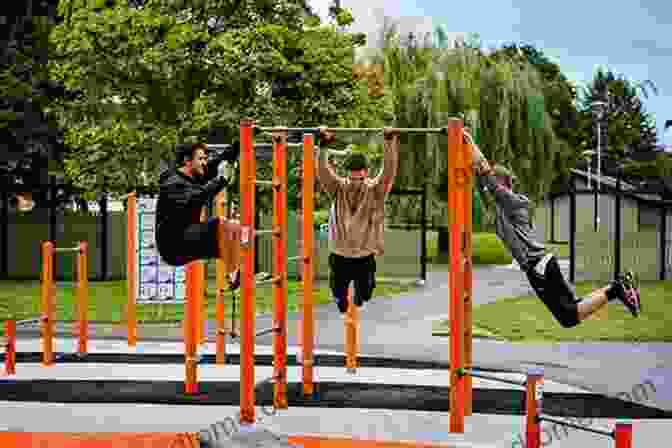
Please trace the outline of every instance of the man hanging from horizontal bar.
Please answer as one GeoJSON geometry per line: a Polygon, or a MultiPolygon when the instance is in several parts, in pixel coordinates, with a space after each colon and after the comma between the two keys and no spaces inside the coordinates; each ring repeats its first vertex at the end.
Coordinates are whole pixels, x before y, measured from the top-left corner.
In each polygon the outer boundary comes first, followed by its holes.
{"type": "MultiPolygon", "coordinates": [[[[240,144],[237,142],[209,159],[207,144],[179,144],[176,148],[176,168],[163,172],[160,176],[160,190],[157,204],[156,233],[156,242],[159,253],[166,263],[173,266],[181,266],[196,260],[224,258],[226,247],[219,247],[218,226],[221,219],[224,227],[224,246],[232,246],[233,242],[240,240],[240,224],[236,221],[229,221],[222,217],[212,217],[206,222],[201,222],[202,209],[230,182],[229,166],[238,160],[240,152],[240,144]]],[[[239,270],[235,270],[231,276],[232,289],[239,287],[240,277],[239,270]]]]}
{"type": "MultiPolygon", "coordinates": [[[[385,201],[395,179],[398,170],[399,132],[394,129],[386,129],[384,133],[384,164],[381,172],[374,178],[368,177],[368,161],[363,153],[351,153],[346,161],[347,177],[337,175],[328,160],[328,151],[318,146],[318,153],[316,157],[318,161],[317,178],[320,185],[334,200],[334,209],[332,236],[329,259],[330,273],[330,286],[340,313],[345,313],[348,308],[347,292],[350,282],[354,282],[354,303],[359,307],[371,299],[376,283],[376,257],[383,254],[383,244],[385,209],[385,201]]],[[[325,147],[335,141],[335,134],[321,127],[320,138],[320,145],[325,147]]]]}
{"type": "Polygon", "coordinates": [[[579,298],[565,278],[554,255],[536,240],[533,227],[529,217],[529,199],[525,195],[513,192],[513,182],[516,178],[510,170],[501,165],[489,163],[480,150],[467,130],[465,130],[465,141],[473,147],[473,160],[476,171],[480,178],[481,187],[494,195],[496,207],[496,233],[526,275],[533,289],[560,324],[566,328],[574,327],[612,300],[618,299],[623,303],[633,316],[637,317],[640,310],[640,294],[632,271],[627,271],[621,274],[607,286],[590,293],[589,297],[579,298]]]}

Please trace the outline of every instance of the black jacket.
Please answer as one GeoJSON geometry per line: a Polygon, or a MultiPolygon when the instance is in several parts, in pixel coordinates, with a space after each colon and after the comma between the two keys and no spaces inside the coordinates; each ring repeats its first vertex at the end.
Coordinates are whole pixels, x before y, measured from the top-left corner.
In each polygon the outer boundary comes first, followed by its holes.
{"type": "Polygon", "coordinates": [[[185,229],[191,225],[200,223],[202,209],[227,185],[228,179],[217,176],[217,166],[224,160],[230,160],[232,156],[228,153],[223,153],[208,162],[205,176],[188,177],[176,168],[161,173],[159,180],[159,194],[156,213],[156,241],[159,252],[162,256],[183,255],[185,250],[180,245],[185,229]]]}

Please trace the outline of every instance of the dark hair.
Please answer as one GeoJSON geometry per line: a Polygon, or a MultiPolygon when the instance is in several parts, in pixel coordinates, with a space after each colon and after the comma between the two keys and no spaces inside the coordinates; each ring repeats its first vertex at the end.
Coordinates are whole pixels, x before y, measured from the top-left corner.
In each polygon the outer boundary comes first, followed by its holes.
{"type": "Polygon", "coordinates": [[[368,161],[366,155],[362,153],[351,153],[345,163],[345,168],[350,171],[355,171],[364,169],[368,169],[368,161]]]}
{"type": "Polygon", "coordinates": [[[185,162],[193,159],[194,152],[198,149],[202,149],[207,152],[207,146],[202,143],[193,143],[195,144],[186,143],[176,144],[176,150],[175,148],[176,156],[176,162],[178,166],[185,164],[185,162]]]}

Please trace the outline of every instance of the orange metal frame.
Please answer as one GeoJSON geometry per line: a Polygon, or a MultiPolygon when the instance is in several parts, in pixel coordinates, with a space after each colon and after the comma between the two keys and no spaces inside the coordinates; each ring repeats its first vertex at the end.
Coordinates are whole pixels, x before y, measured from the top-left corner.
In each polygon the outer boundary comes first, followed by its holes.
{"type": "MultiPolygon", "coordinates": [[[[53,262],[56,251],[53,241],[45,241],[42,245],[41,305],[42,312],[41,319],[43,342],[43,364],[48,366],[54,364],[55,291],[53,262]]],[[[78,323],[76,331],[78,336],[78,352],[81,356],[87,353],[88,345],[88,320],[87,316],[88,306],[88,242],[82,241],[78,244],[77,269],[77,309],[78,323]]]]}
{"type": "Polygon", "coordinates": [[[303,139],[304,146],[303,157],[302,201],[303,223],[302,233],[303,245],[303,296],[302,331],[300,331],[302,356],[302,372],[303,396],[312,397],[316,391],[316,384],[314,384],[314,325],[313,299],[314,257],[314,221],[313,217],[314,203],[315,168],[314,149],[314,135],[306,134],[303,139]]]}
{"type": "Polygon", "coordinates": [[[275,132],[273,136],[273,205],[274,266],[274,280],[273,284],[274,298],[273,320],[274,336],[273,340],[274,352],[274,407],[278,409],[284,409],[288,408],[287,397],[287,369],[286,365],[287,343],[287,249],[287,180],[286,176],[287,166],[287,131],[283,132],[275,132]]]}
{"type": "Polygon", "coordinates": [[[240,163],[241,240],[241,317],[240,322],[241,332],[240,355],[240,423],[245,424],[252,424],[255,420],[254,361],[255,307],[255,288],[254,237],[255,183],[256,164],[253,141],[253,130],[254,122],[250,119],[242,119],[240,125],[240,142],[241,146],[240,163]]]}

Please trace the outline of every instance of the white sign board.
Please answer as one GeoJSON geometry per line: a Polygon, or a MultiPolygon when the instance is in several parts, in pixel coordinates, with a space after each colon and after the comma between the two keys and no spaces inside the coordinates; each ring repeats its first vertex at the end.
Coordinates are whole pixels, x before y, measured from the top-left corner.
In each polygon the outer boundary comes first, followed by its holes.
{"type": "Polygon", "coordinates": [[[137,225],[135,238],[136,254],[134,261],[138,277],[136,283],[136,303],[183,303],[186,295],[184,267],[175,267],[167,264],[161,259],[156,246],[155,237],[156,205],[157,199],[152,197],[138,197],[136,221],[137,225]]]}

